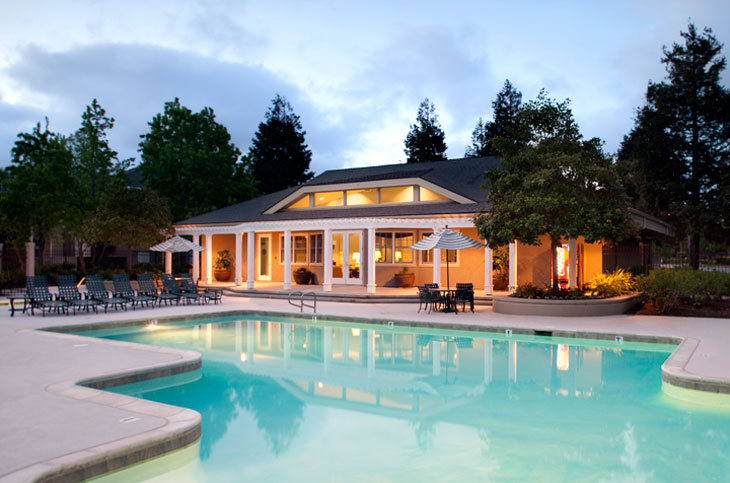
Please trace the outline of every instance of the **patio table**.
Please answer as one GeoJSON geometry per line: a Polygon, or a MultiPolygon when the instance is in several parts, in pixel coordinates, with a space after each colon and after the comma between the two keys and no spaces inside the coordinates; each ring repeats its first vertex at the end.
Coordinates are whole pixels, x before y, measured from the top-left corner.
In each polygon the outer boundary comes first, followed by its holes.
{"type": "Polygon", "coordinates": [[[15,300],[23,300],[23,304],[22,313],[25,313],[28,307],[30,300],[26,295],[20,295],[18,296],[8,296],[10,307],[11,317],[15,316],[14,315],[15,310],[15,300]]]}

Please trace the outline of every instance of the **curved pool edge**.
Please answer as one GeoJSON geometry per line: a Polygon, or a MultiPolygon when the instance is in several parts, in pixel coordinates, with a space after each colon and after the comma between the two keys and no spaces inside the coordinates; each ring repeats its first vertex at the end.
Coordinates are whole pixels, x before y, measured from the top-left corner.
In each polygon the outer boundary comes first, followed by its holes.
{"type": "MultiPolygon", "coordinates": [[[[77,381],[54,384],[47,387],[48,391],[79,399],[100,398],[106,401],[98,403],[116,407],[121,405],[140,413],[163,418],[167,421],[159,428],[39,463],[14,473],[16,477],[23,475],[38,481],[64,481],[89,478],[118,470],[187,446],[200,438],[200,415],[193,410],[171,406],[95,389],[164,376],[196,369],[192,361],[176,361],[143,368],[102,375],[77,381]],[[132,409],[129,404],[137,405],[132,409]]],[[[492,325],[479,325],[455,322],[400,320],[317,314],[316,320],[320,320],[400,326],[496,333],[505,333],[508,329],[513,334],[606,340],[615,340],[617,335],[627,342],[641,342],[678,345],[662,366],[662,380],[670,385],[702,391],[730,394],[730,380],[707,378],[687,372],[685,368],[699,344],[699,340],[672,336],[558,329],[537,329],[492,325]]],[[[177,321],[234,316],[267,316],[312,319],[312,315],[276,311],[243,309],[185,316],[158,317],[158,321],[177,321]]],[[[69,332],[146,324],[149,318],[67,325],[28,330],[44,331],[59,336],[72,336],[69,332]]],[[[143,347],[179,353],[197,354],[197,368],[200,368],[200,353],[147,345],[143,347]]],[[[108,344],[127,344],[131,343],[105,340],[108,344]]]]}

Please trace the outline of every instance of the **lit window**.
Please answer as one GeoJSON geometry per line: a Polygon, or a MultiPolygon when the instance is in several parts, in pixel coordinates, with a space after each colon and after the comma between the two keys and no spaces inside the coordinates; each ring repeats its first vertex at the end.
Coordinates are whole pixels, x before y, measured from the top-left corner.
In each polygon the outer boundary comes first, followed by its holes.
{"type": "Polygon", "coordinates": [[[380,188],[380,197],[381,203],[394,203],[413,202],[413,186],[400,186],[398,187],[388,187],[380,188]]]}
{"type": "Polygon", "coordinates": [[[319,192],[314,194],[314,207],[339,206],[343,206],[343,191],[334,191],[330,192],[319,192]]]}
{"type": "Polygon", "coordinates": [[[413,263],[413,249],[409,247],[414,243],[414,236],[412,232],[376,232],[375,249],[375,261],[378,263],[413,263]]]}
{"type": "Polygon", "coordinates": [[[351,206],[358,205],[375,204],[377,203],[377,188],[371,189],[349,190],[346,193],[346,205],[351,206]]]}
{"type": "Polygon", "coordinates": [[[413,263],[413,249],[409,247],[414,244],[414,238],[413,233],[394,233],[395,239],[395,263],[413,263]]]}
{"type": "Polygon", "coordinates": [[[309,259],[310,263],[321,264],[322,262],[323,240],[323,234],[312,234],[309,236],[310,242],[310,257],[309,259]]]}
{"type": "MultiPolygon", "coordinates": [[[[430,250],[422,251],[422,263],[431,264],[433,263],[433,249],[430,250]]],[[[457,258],[458,250],[448,250],[448,261],[451,265],[457,263],[457,258]]],[[[440,250],[441,254],[441,265],[446,263],[447,250],[442,249],[440,250]]],[[[425,239],[433,233],[422,233],[422,239],[425,239]]]]}
{"type": "Polygon", "coordinates": [[[448,198],[429,189],[421,186],[419,188],[419,197],[420,201],[448,200],[448,198]]]}
{"type": "MultiPolygon", "coordinates": [[[[292,242],[291,251],[292,255],[291,259],[291,263],[298,264],[307,264],[307,237],[303,235],[292,236],[292,242]]],[[[285,257],[285,240],[284,236],[280,236],[280,263],[283,264],[285,257]]]]}
{"type": "Polygon", "coordinates": [[[376,263],[392,263],[392,233],[388,232],[376,232],[375,243],[375,259],[376,263]]]}
{"type": "Polygon", "coordinates": [[[300,198],[298,200],[291,204],[289,206],[290,209],[294,209],[309,208],[310,206],[310,195],[307,194],[300,198]]]}

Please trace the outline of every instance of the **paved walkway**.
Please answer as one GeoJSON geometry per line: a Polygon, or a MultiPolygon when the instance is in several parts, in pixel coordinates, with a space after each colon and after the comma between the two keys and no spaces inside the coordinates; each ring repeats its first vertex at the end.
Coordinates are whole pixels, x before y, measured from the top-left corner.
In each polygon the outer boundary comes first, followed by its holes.
{"type": "MultiPolygon", "coordinates": [[[[193,352],[133,345],[125,343],[32,330],[43,327],[128,320],[145,320],[185,314],[248,310],[300,313],[284,300],[226,297],[221,305],[169,307],[95,315],[81,314],[74,316],[29,316],[17,313],[12,319],[6,306],[0,307],[0,465],[0,481],[33,481],[42,475],[53,476],[74,463],[84,462],[71,477],[80,478],[169,451],[179,438],[196,439],[199,418],[195,412],[78,386],[76,382],[102,378],[121,373],[129,380],[149,371],[168,372],[170,364],[182,371],[197,367],[199,355],[193,352]]],[[[413,321],[445,327],[455,323],[468,326],[600,333],[610,335],[634,335],[683,338],[685,342],[664,367],[676,377],[713,384],[727,393],[730,382],[730,319],[704,319],[637,316],[613,316],[590,318],[519,317],[494,313],[490,307],[477,307],[474,314],[416,313],[417,306],[404,304],[349,304],[324,301],[318,304],[318,313],[346,317],[357,316],[382,320],[413,321]]]]}

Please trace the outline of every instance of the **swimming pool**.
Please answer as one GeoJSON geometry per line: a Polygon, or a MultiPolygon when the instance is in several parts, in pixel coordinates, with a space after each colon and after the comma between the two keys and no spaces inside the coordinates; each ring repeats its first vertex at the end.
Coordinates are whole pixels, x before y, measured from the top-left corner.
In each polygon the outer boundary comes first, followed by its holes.
{"type": "MultiPolygon", "coordinates": [[[[204,354],[201,371],[114,388],[116,392],[193,409],[202,414],[202,439],[187,476],[192,480],[219,481],[265,480],[270,481],[459,481],[480,479],[677,481],[722,480],[730,473],[730,409],[685,404],[662,393],[661,366],[675,346],[666,345],[553,338],[347,324],[270,318],[263,320],[241,316],[85,332],[92,336],[195,350],[204,354]]],[[[167,476],[180,483],[180,472],[167,476]]]]}

